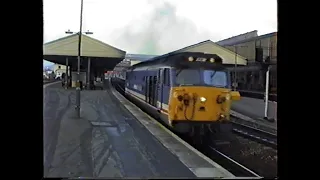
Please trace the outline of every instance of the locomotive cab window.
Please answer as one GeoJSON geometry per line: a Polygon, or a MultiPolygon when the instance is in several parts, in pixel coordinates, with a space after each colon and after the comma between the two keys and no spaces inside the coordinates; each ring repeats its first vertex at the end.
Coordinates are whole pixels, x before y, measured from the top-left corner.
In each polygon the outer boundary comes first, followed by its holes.
{"type": "Polygon", "coordinates": [[[186,85],[199,85],[201,84],[200,71],[197,69],[177,69],[176,72],[176,84],[181,86],[186,85]]]}
{"type": "Polygon", "coordinates": [[[227,87],[227,73],[223,71],[206,70],[205,71],[204,69],[203,74],[204,83],[207,85],[218,87],[227,87]]]}
{"type": "Polygon", "coordinates": [[[227,73],[224,71],[207,70],[201,69],[177,69],[176,72],[176,85],[180,86],[197,85],[202,85],[218,87],[228,87],[228,82],[227,73]]]}

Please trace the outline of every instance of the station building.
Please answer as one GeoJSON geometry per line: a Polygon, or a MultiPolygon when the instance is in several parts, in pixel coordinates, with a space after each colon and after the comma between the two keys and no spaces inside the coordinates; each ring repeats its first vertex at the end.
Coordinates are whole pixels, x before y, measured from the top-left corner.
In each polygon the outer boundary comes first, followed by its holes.
{"type": "Polygon", "coordinates": [[[269,85],[270,83],[270,92],[275,94],[277,89],[277,32],[274,32],[258,36],[256,31],[246,33],[242,34],[216,42],[218,44],[244,57],[248,60],[247,66],[242,69],[240,68],[237,69],[236,81],[238,82],[241,90],[246,91],[265,92],[265,84],[266,76],[265,72],[260,70],[260,63],[266,61],[272,64],[270,70],[269,85]]]}
{"type": "Polygon", "coordinates": [[[252,35],[257,31],[255,31],[243,34],[223,40],[216,42],[220,45],[248,59],[248,65],[256,64],[258,62],[266,60],[269,56],[271,62],[275,64],[276,64],[277,60],[277,32],[273,32],[259,36],[252,35]],[[259,55],[260,51],[262,55],[260,58],[259,55]]]}

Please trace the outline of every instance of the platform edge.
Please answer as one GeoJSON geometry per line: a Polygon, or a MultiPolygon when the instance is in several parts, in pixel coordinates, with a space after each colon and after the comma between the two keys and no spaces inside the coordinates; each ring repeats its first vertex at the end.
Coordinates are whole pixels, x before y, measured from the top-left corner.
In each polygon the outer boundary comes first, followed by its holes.
{"type": "MultiPolygon", "coordinates": [[[[135,105],[124,97],[124,96],[115,90],[114,87],[111,86],[110,91],[111,89],[112,94],[121,102],[125,101],[127,102],[134,107],[135,107],[141,111],[144,114],[152,121],[158,125],[170,135],[185,146],[185,147],[189,149],[203,159],[213,166],[212,170],[213,169],[217,169],[222,173],[226,175],[224,178],[234,178],[235,176],[224,168],[200,152],[184,141],[179,137],[166,128],[160,123],[153,118],[148,115],[135,105]]],[[[211,177],[213,176],[208,176],[207,173],[199,173],[199,170],[201,170],[201,167],[197,168],[191,168],[187,166],[184,162],[179,159],[182,163],[188,167],[190,171],[196,175],[198,177],[211,177]]],[[[153,133],[146,127],[145,123],[141,122],[152,135],[153,133]]],[[[162,143],[162,141],[159,137],[155,136],[158,140],[162,143]]],[[[176,154],[169,149],[168,150],[176,156],[178,156],[176,154]]],[[[126,106],[125,108],[131,113],[130,108],[129,110],[126,106]]],[[[215,178],[219,178],[219,177],[213,177],[215,178]]],[[[222,178],[221,176],[220,177],[221,178],[222,178]]]]}

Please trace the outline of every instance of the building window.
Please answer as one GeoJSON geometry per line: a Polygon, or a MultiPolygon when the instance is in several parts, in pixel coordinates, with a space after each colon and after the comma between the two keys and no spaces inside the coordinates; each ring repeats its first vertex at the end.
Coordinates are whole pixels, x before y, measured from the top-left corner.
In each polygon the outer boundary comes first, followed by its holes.
{"type": "Polygon", "coordinates": [[[263,48],[259,47],[256,47],[255,50],[255,56],[256,54],[255,58],[256,62],[263,62],[264,54],[263,48]]]}

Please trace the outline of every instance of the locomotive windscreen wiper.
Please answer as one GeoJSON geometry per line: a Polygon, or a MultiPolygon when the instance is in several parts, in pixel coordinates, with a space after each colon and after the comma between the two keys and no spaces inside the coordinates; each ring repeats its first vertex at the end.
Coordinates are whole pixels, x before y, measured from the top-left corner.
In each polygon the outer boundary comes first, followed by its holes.
{"type": "Polygon", "coordinates": [[[176,74],[176,78],[178,76],[183,69],[180,69],[176,74]]]}
{"type": "Polygon", "coordinates": [[[210,78],[212,79],[216,73],[218,71],[215,71],[211,74],[210,78]]]}

